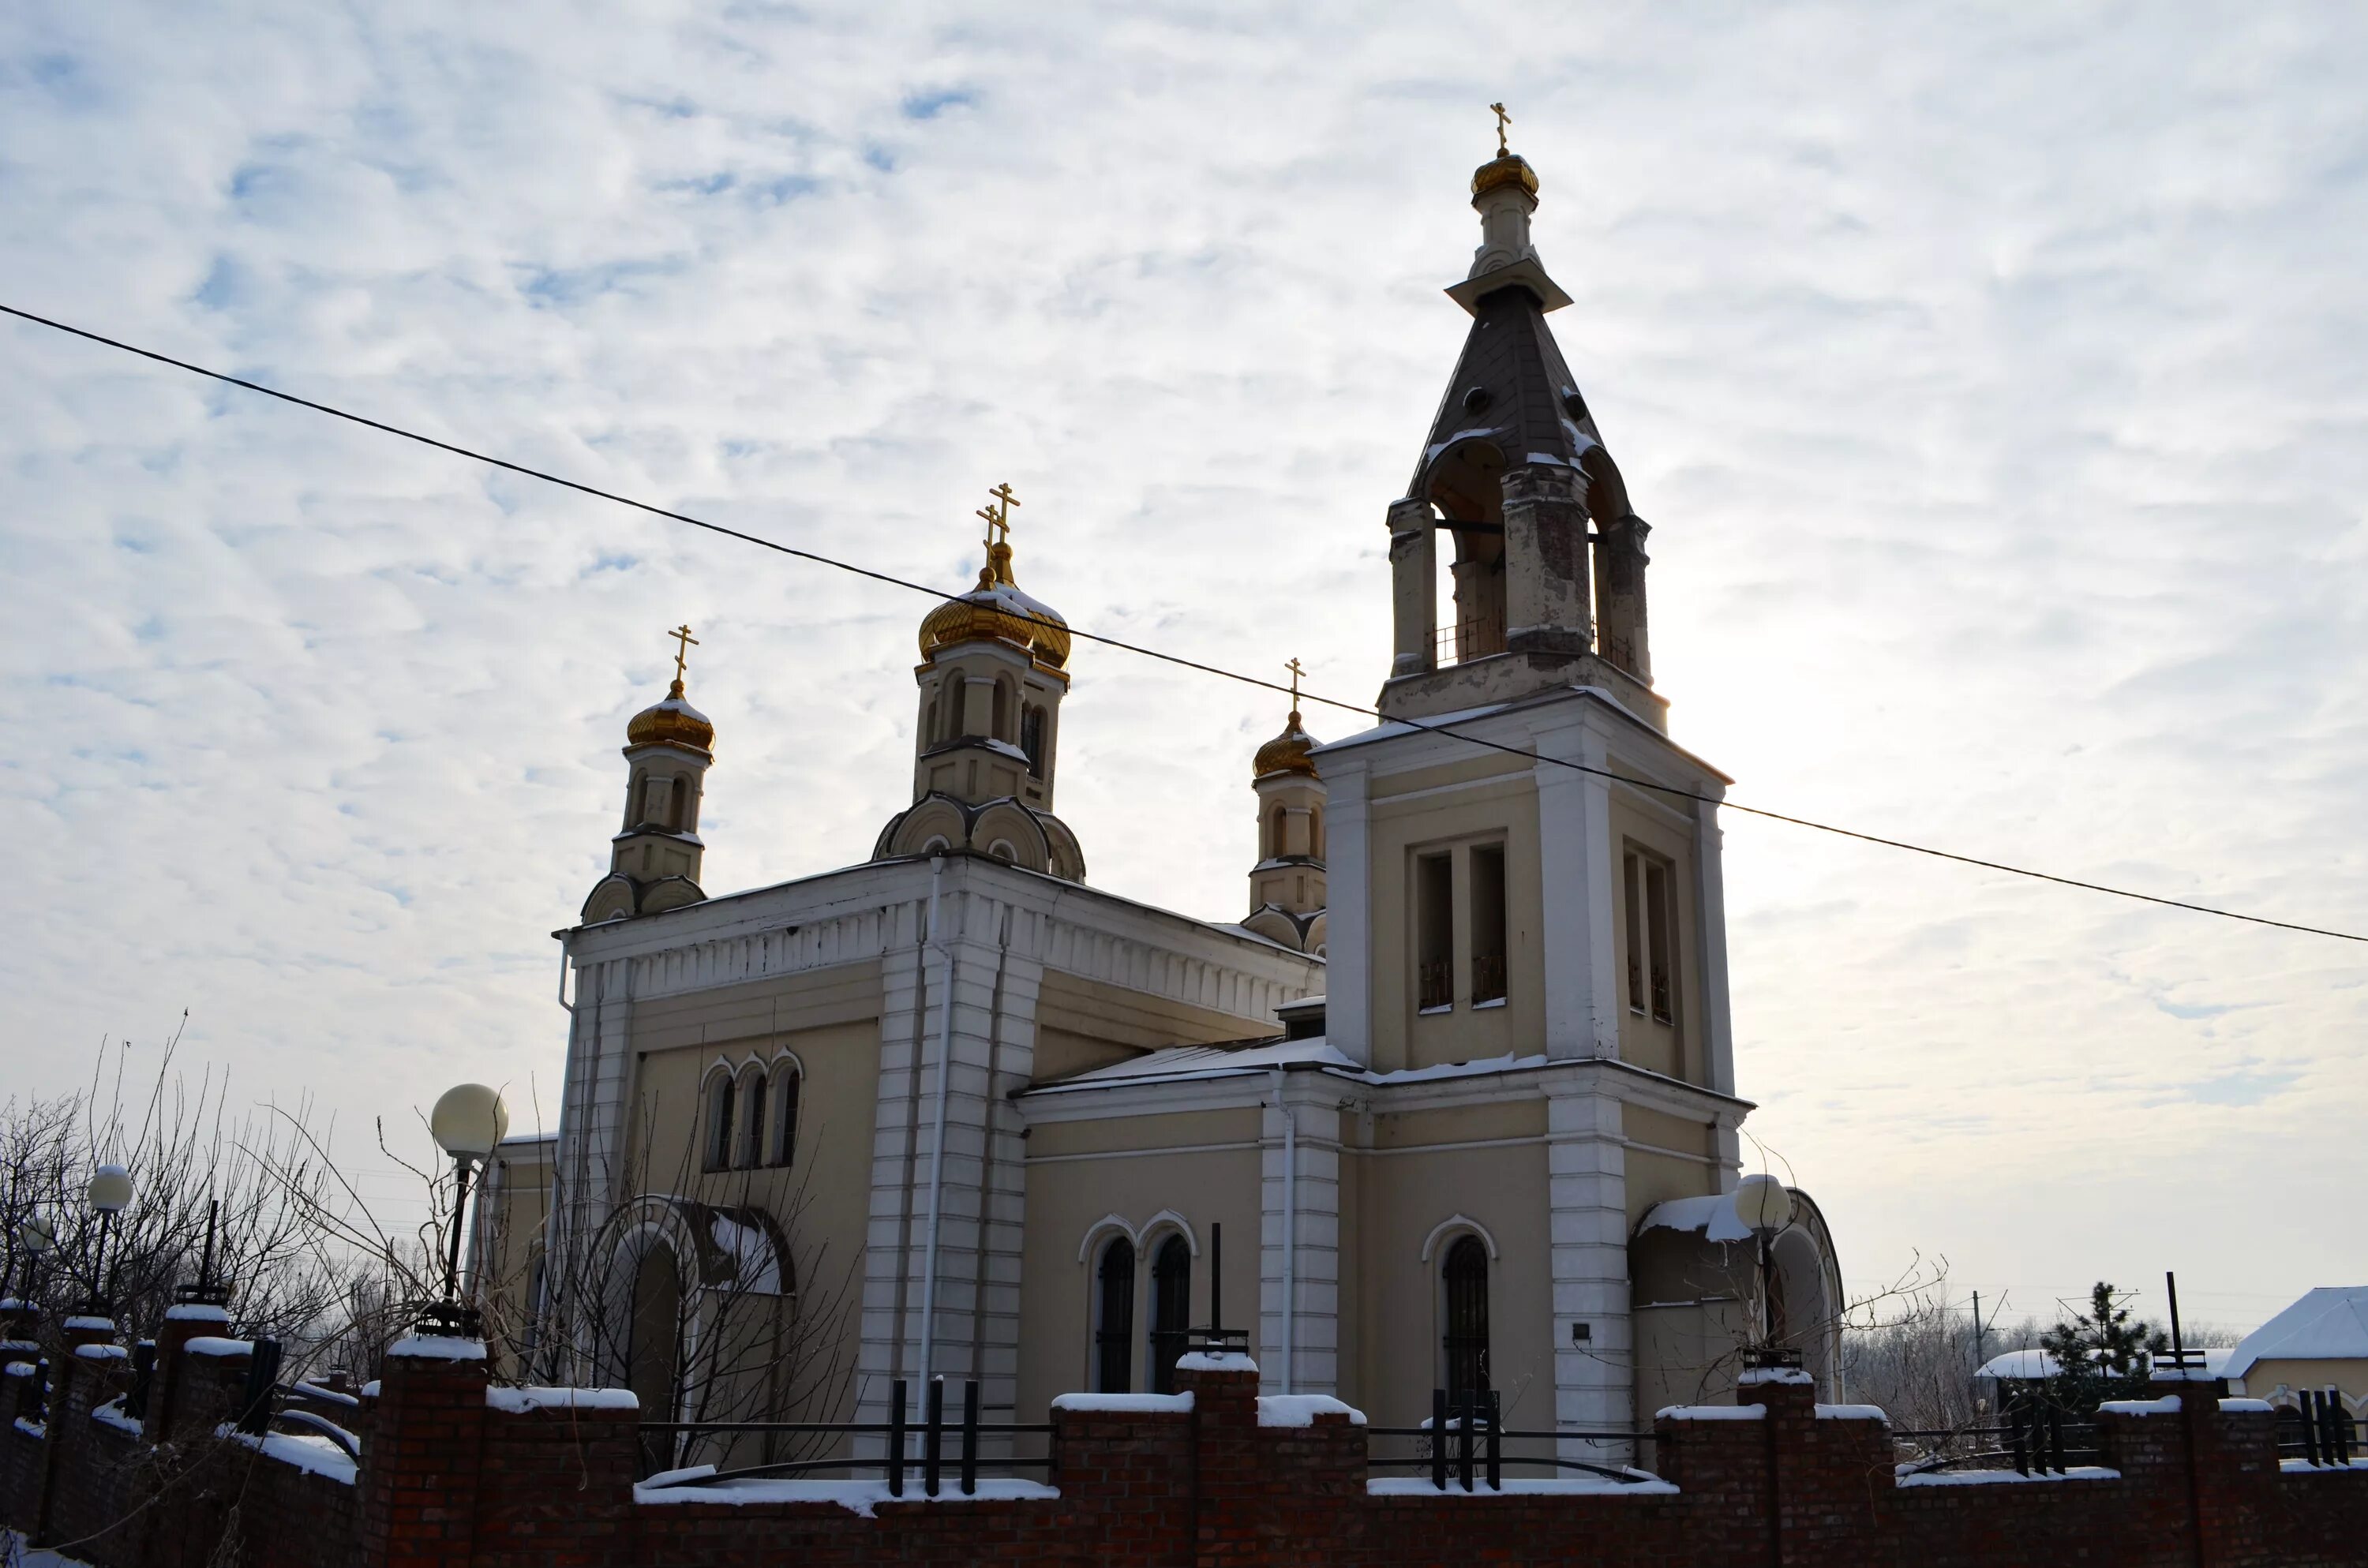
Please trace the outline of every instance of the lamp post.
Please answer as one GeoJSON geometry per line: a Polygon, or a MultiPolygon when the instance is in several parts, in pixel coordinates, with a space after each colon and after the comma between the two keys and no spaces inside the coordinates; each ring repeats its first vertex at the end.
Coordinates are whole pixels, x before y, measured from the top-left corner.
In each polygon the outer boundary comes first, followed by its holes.
{"type": "Polygon", "coordinates": [[[1739,1221],[1751,1231],[1756,1242],[1761,1279],[1758,1352],[1760,1365],[1778,1365],[1791,1359],[1778,1352],[1773,1344],[1774,1327],[1772,1306],[1772,1244],[1775,1237],[1792,1222],[1794,1206],[1793,1195],[1778,1177],[1763,1173],[1744,1176],[1734,1196],[1739,1221]]]}
{"type": "Polygon", "coordinates": [[[37,1273],[40,1259],[54,1243],[54,1228],[49,1221],[38,1214],[26,1214],[15,1227],[16,1238],[27,1256],[20,1299],[28,1304],[34,1301],[37,1284],[37,1273]]]}
{"type": "Polygon", "coordinates": [[[91,1315],[111,1317],[113,1293],[108,1273],[107,1250],[114,1217],[128,1206],[133,1197],[133,1185],[126,1169],[120,1165],[105,1164],[97,1166],[87,1187],[87,1202],[99,1218],[99,1233],[92,1277],[91,1315]]]}
{"type": "Polygon", "coordinates": [[[440,1148],[455,1162],[456,1194],[445,1263],[443,1299],[431,1318],[450,1331],[473,1336],[478,1327],[475,1312],[458,1302],[457,1273],[472,1172],[475,1166],[488,1159],[507,1131],[507,1115],[498,1092],[480,1084],[463,1084],[448,1090],[438,1101],[429,1118],[431,1134],[440,1148]]]}

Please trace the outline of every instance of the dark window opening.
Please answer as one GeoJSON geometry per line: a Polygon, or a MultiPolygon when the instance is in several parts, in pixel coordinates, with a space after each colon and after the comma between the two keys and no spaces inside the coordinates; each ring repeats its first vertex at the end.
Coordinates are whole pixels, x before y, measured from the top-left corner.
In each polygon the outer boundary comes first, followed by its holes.
{"type": "Polygon", "coordinates": [[[667,825],[677,832],[685,830],[688,824],[689,780],[678,776],[671,781],[667,815],[667,825]]]}
{"type": "Polygon", "coordinates": [[[764,1137],[767,1102],[767,1085],[762,1074],[754,1076],[745,1096],[746,1109],[740,1139],[741,1150],[736,1165],[751,1167],[762,1165],[765,1152],[764,1137]]]}
{"type": "Polygon", "coordinates": [[[1673,869],[1667,862],[1632,849],[1623,857],[1623,883],[1627,995],[1630,1011],[1667,1026],[1676,1023],[1676,913],[1673,869]]]}
{"type": "Polygon", "coordinates": [[[1656,1023],[1674,1023],[1671,903],[1668,868],[1657,862],[1648,862],[1645,868],[1645,898],[1648,941],[1647,952],[1650,1014],[1656,1023]]]}
{"type": "Polygon", "coordinates": [[[1469,1233],[1457,1239],[1449,1248],[1442,1268],[1446,1328],[1443,1339],[1448,1395],[1452,1403],[1469,1392],[1485,1392],[1489,1386],[1488,1257],[1484,1243],[1469,1233]]]}
{"type": "Polygon", "coordinates": [[[1427,1010],[1452,1006],[1453,999],[1453,907],[1451,856],[1442,853],[1419,857],[1416,863],[1417,972],[1417,1008],[1427,1010]]]}
{"type": "Polygon", "coordinates": [[[1474,1005],[1505,999],[1507,993],[1507,930],[1508,923],[1505,850],[1503,845],[1476,846],[1471,855],[1472,913],[1472,1000],[1474,1005]]]}
{"type": "Polygon", "coordinates": [[[1190,1247],[1181,1235],[1170,1235],[1156,1252],[1152,1276],[1153,1294],[1149,1379],[1151,1392],[1163,1394],[1174,1392],[1176,1362],[1188,1349],[1191,1263],[1190,1247]]]}
{"type": "Polygon", "coordinates": [[[1020,732],[1020,745],[1027,757],[1030,776],[1042,779],[1045,774],[1044,740],[1045,713],[1042,708],[1030,704],[1023,711],[1020,732]]]}
{"type": "Polygon", "coordinates": [[[1094,1353],[1096,1391],[1107,1392],[1131,1392],[1132,1334],[1136,1249],[1123,1236],[1112,1239],[1103,1250],[1099,1267],[1094,1353]]]}
{"type": "Polygon", "coordinates": [[[728,1075],[719,1079],[712,1097],[706,1164],[709,1170],[722,1170],[729,1167],[734,1110],[735,1085],[728,1075]]]}
{"type": "Polygon", "coordinates": [[[792,1069],[782,1072],[773,1163],[784,1166],[793,1164],[796,1141],[796,1128],[800,1099],[802,1074],[792,1069]]]}

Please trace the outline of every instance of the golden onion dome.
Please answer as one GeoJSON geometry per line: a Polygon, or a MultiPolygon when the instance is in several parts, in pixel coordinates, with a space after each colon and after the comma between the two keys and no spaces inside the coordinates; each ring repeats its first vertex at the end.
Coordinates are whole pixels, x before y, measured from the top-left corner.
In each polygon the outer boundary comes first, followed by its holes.
{"type": "Polygon", "coordinates": [[[1472,194],[1475,199],[1488,191],[1502,186],[1518,183],[1534,199],[1540,185],[1534,172],[1520,155],[1508,153],[1502,154],[1476,169],[1472,181],[1472,194]]]}
{"type": "Polygon", "coordinates": [[[711,722],[685,699],[685,688],[680,677],[673,681],[666,699],[636,714],[628,724],[629,745],[669,744],[712,752],[715,731],[711,722]]]}
{"type": "Polygon", "coordinates": [[[981,572],[977,586],[972,592],[945,601],[926,616],[919,629],[919,650],[926,660],[940,649],[959,642],[985,639],[1000,641],[1028,650],[1037,664],[1057,673],[1064,670],[1073,642],[1064,619],[1056,612],[1018,589],[1011,572],[1012,551],[1008,542],[997,542],[989,551],[989,564],[981,572]]]}
{"type": "Polygon", "coordinates": [[[1320,743],[1302,728],[1302,715],[1295,710],[1291,712],[1284,731],[1261,745],[1254,756],[1253,781],[1285,773],[1296,773],[1313,777],[1320,777],[1309,753],[1320,743]]]}

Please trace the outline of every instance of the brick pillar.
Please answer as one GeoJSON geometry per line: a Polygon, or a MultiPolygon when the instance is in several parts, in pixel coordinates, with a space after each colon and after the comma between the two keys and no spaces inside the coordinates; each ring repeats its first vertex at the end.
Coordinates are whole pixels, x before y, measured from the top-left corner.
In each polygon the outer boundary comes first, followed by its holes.
{"type": "Polygon", "coordinates": [[[185,1348],[193,1338],[227,1336],[231,1321],[226,1308],[207,1304],[177,1304],[169,1308],[155,1338],[155,1355],[144,1427],[152,1442],[170,1442],[180,1403],[180,1393],[190,1359],[185,1348]]]}
{"type": "Polygon", "coordinates": [[[111,1346],[115,1330],[111,1318],[79,1315],[67,1317],[61,1330],[63,1352],[51,1366],[38,1503],[34,1514],[30,1540],[36,1546],[52,1539],[59,1512],[61,1482],[68,1467],[68,1449],[77,1447],[72,1440],[80,1426],[74,1417],[78,1411],[86,1421],[87,1412],[104,1400],[94,1396],[94,1386],[105,1376],[100,1366],[83,1358],[78,1353],[85,1346],[111,1346]]]}
{"type": "Polygon", "coordinates": [[[1247,1357],[1186,1356],[1178,1364],[1178,1392],[1191,1394],[1195,1485],[1193,1559],[1197,1564],[1296,1564],[1315,1560],[1318,1551],[1344,1559],[1354,1554],[1361,1525],[1366,1477],[1366,1428],[1350,1423],[1344,1407],[1310,1415],[1287,1400],[1275,1403],[1275,1426],[1262,1426],[1258,1369],[1247,1357]]]}
{"type": "Polygon", "coordinates": [[[2198,1525],[2195,1534],[2201,1568],[2234,1568],[2238,1565],[2281,1562],[2280,1457],[2275,1447],[2274,1415],[2257,1411],[2225,1412],[2219,1407],[2223,1383],[2200,1380],[2177,1383],[2182,1403],[2178,1420],[2190,1456],[2198,1525]]]}
{"type": "Polygon", "coordinates": [[[1736,1395],[1737,1405],[1759,1404],[1765,1407],[1775,1561],[1783,1566],[1880,1561],[1885,1549],[1874,1506],[1880,1489],[1895,1484],[1888,1423],[1872,1418],[1817,1418],[1815,1382],[1808,1373],[1790,1370],[1755,1370],[1743,1373],[1736,1395]]]}
{"type": "Polygon", "coordinates": [[[400,1341],[387,1353],[372,1415],[372,1433],[358,1479],[362,1568],[463,1568],[472,1559],[487,1414],[487,1370],[482,1340],[421,1336],[400,1341]]]}

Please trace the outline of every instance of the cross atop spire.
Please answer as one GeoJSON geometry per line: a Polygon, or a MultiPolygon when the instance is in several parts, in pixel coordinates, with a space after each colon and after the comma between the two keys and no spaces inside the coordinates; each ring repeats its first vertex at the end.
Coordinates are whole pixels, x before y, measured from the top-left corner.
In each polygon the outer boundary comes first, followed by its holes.
{"type": "Polygon", "coordinates": [[[677,641],[678,647],[676,657],[677,672],[674,683],[678,691],[682,685],[687,665],[687,650],[689,646],[699,645],[699,641],[691,633],[691,630],[686,623],[666,634],[677,641]]]}
{"type": "Polygon", "coordinates": [[[1300,660],[1294,656],[1284,665],[1291,675],[1291,695],[1293,718],[1295,723],[1300,706],[1299,696],[1300,682],[1305,672],[1300,660]]]}
{"type": "Polygon", "coordinates": [[[1497,119],[1497,132],[1499,139],[1498,157],[1508,156],[1508,151],[1507,130],[1510,117],[1504,104],[1499,101],[1489,106],[1497,119]]]}

